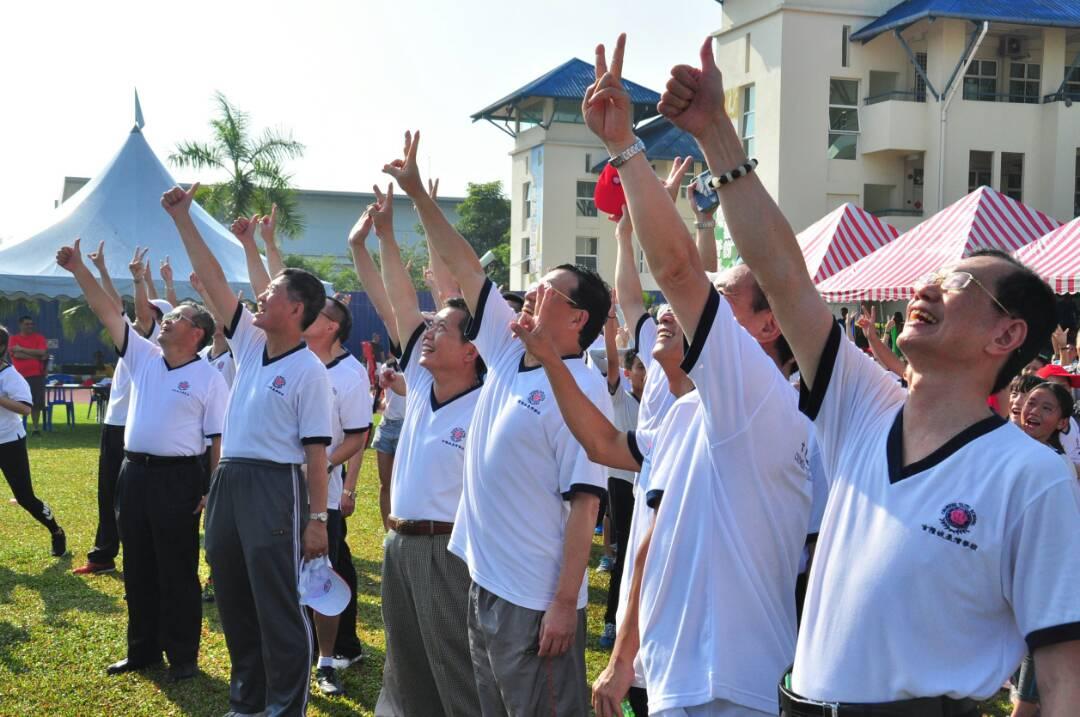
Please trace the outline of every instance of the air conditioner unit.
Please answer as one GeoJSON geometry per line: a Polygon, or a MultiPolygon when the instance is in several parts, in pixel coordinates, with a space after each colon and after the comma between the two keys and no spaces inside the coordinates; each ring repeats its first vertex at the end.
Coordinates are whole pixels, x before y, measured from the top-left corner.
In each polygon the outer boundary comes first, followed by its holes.
{"type": "Polygon", "coordinates": [[[1017,36],[1002,36],[1000,44],[999,55],[1003,57],[1018,58],[1025,56],[1024,38],[1017,36]]]}

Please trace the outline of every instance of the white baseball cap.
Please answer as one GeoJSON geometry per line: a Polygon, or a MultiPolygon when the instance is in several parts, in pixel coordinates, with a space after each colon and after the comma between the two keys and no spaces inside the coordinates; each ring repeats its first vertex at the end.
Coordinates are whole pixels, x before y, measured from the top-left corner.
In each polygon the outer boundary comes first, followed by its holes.
{"type": "Polygon", "coordinates": [[[313,560],[304,562],[301,569],[298,586],[300,597],[300,603],[308,606],[321,615],[334,616],[343,612],[351,597],[350,589],[342,577],[334,571],[327,555],[313,560]]]}
{"type": "Polygon", "coordinates": [[[162,313],[162,315],[170,313],[174,308],[171,303],[166,300],[160,299],[151,299],[150,303],[162,313]]]}

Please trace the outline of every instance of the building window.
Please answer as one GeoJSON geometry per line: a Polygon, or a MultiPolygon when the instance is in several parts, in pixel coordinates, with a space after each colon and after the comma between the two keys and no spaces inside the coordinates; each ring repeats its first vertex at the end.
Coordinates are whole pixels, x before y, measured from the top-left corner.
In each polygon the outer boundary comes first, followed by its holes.
{"type": "Polygon", "coordinates": [[[830,79],[829,108],[828,159],[856,160],[859,127],[858,106],[858,81],[854,80],[830,79]]]}
{"type": "Polygon", "coordinates": [[[521,267],[522,275],[526,276],[531,273],[531,237],[524,237],[522,240],[521,267]]]}
{"type": "MultiPolygon", "coordinates": [[[[637,248],[637,265],[639,274],[644,274],[649,272],[649,268],[645,256],[643,249],[637,248]]],[[[1078,166],[1080,166],[1080,159],[1078,159],[1078,166]]],[[[1080,153],[1078,153],[1078,158],[1080,158],[1080,153]]]]}
{"type": "Polygon", "coordinates": [[[1009,72],[1009,102],[1038,104],[1040,100],[1041,65],[1034,63],[1011,62],[1009,72]]]}
{"type": "Polygon", "coordinates": [[[525,175],[528,176],[530,175],[530,156],[527,152],[524,157],[525,171],[525,175]]]}
{"type": "Polygon", "coordinates": [[[849,67],[849,63],[850,59],[849,55],[851,27],[850,25],[843,25],[842,28],[841,51],[841,66],[845,68],[849,67]]]}
{"type": "Polygon", "coordinates": [[[992,173],[993,153],[985,151],[977,151],[973,150],[969,152],[969,165],[968,188],[969,193],[974,191],[981,186],[991,186],[992,180],[992,173]]]}
{"type": "Polygon", "coordinates": [[[578,236],[576,239],[576,245],[575,264],[582,267],[597,271],[598,263],[597,249],[599,240],[595,237],[586,237],[578,236]]]}
{"type": "Polygon", "coordinates": [[[576,210],[577,216],[588,217],[597,217],[597,212],[594,196],[597,183],[589,181],[578,181],[576,184],[576,210]]]}
{"type": "Polygon", "coordinates": [[[533,193],[533,185],[529,182],[525,182],[522,187],[522,202],[523,206],[522,223],[522,229],[528,229],[529,227],[531,218],[535,215],[535,196],[533,193]]]}
{"type": "Polygon", "coordinates": [[[1002,152],[1001,157],[1001,192],[1017,201],[1022,201],[1023,193],[1023,171],[1024,155],[1020,153],[1010,153],[1002,152]]]}
{"type": "Polygon", "coordinates": [[[1065,80],[1065,96],[1073,100],[1080,100],[1080,66],[1066,67],[1065,80]]]}
{"type": "Polygon", "coordinates": [[[964,78],[963,93],[964,100],[973,100],[992,101],[996,100],[998,68],[995,60],[973,60],[969,66],[964,78]]]}
{"type": "Polygon", "coordinates": [[[751,158],[754,154],[755,144],[754,138],[756,133],[755,120],[756,91],[753,83],[743,87],[740,126],[740,134],[746,155],[751,158]]]}
{"type": "Polygon", "coordinates": [[[553,122],[558,122],[580,124],[584,124],[581,102],[569,99],[556,99],[554,105],[553,122]]]}
{"type": "Polygon", "coordinates": [[[744,73],[750,73],[751,48],[751,34],[746,32],[744,39],[744,73]]]}
{"type": "Polygon", "coordinates": [[[918,66],[922,71],[922,73],[917,71],[915,76],[914,85],[915,100],[919,102],[926,102],[926,82],[923,78],[927,68],[928,55],[924,52],[920,52],[915,55],[918,66]]]}

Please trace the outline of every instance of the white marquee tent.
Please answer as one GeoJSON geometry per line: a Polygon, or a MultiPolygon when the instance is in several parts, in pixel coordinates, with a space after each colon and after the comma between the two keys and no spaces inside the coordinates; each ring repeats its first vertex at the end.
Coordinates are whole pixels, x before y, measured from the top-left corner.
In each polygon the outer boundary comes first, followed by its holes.
{"type": "MultiPolygon", "coordinates": [[[[61,206],[49,226],[27,237],[0,248],[0,295],[15,298],[47,299],[80,297],[82,293],[72,276],[55,264],[55,252],[80,236],[84,260],[95,271],[86,255],[96,249],[100,240],[105,242],[106,265],[119,294],[133,296],[133,286],[128,266],[136,246],[151,248],[148,255],[156,278],[160,260],[168,256],[174,271],[176,293],[181,298],[198,299],[188,280],[191,266],[173,221],[160,205],[161,195],[177,183],[151,149],[137,125],[106,168],[61,206]]],[[[251,291],[242,247],[230,232],[199,206],[192,205],[192,218],[209,247],[219,261],[231,286],[250,295],[251,291]]]]}

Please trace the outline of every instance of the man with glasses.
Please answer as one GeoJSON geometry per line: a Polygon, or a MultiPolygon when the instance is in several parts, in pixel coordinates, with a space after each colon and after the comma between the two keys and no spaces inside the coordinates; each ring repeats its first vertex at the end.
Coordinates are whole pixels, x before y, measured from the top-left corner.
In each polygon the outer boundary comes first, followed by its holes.
{"type": "MultiPolygon", "coordinates": [[[[430,243],[459,286],[473,319],[466,337],[476,347],[489,370],[468,433],[483,440],[469,441],[465,449],[464,488],[448,549],[467,563],[471,578],[468,620],[473,665],[482,714],[587,714],[588,706],[584,659],[587,586],[584,578],[601,496],[606,492],[606,470],[590,461],[570,433],[557,408],[546,374],[508,329],[516,313],[486,276],[474,249],[451,226],[423,186],[416,163],[419,135],[406,134],[405,156],[383,167],[415,203],[430,243]]],[[[555,346],[587,396],[610,416],[611,406],[602,376],[586,367],[581,355],[599,334],[610,309],[609,290],[595,272],[565,264],[542,277],[555,304],[549,310],[555,346]]],[[[536,298],[535,288],[526,295],[522,313],[532,314],[536,298]]]]}
{"type": "Polygon", "coordinates": [[[39,415],[45,407],[45,392],[46,362],[48,354],[46,338],[35,330],[35,325],[32,317],[26,315],[19,318],[19,332],[9,337],[9,348],[12,364],[15,368],[27,381],[30,387],[32,398],[32,435],[39,435],[39,415]]]}
{"type": "MultiPolygon", "coordinates": [[[[994,251],[974,252],[950,270],[915,287],[898,342],[909,362],[910,389],[905,390],[843,337],[812,282],[791,227],[758,179],[724,107],[724,88],[709,39],[700,50],[701,67],[675,66],[658,109],[676,125],[696,138],[716,179],[723,214],[742,258],[755,273],[794,352],[803,378],[801,409],[814,421],[830,485],[792,670],[779,684],[783,715],[977,715],[976,700],[992,696],[1030,648],[1035,653],[1044,716],[1074,715],[1080,696],[1080,566],[1073,557],[1080,551],[1080,496],[1075,478],[1057,456],[987,409],[987,398],[1020,372],[1049,338],[1055,317],[1053,293],[1043,281],[1008,255],[994,251]]],[[[618,109],[627,104],[620,87],[599,97],[618,109]]],[[[634,142],[629,125],[613,144],[634,142]]]]}
{"type": "Polygon", "coordinates": [[[125,459],[120,469],[116,505],[118,528],[125,555],[124,583],[128,612],[127,657],[106,668],[113,676],[160,663],[163,650],[169,660],[171,677],[178,680],[195,677],[201,629],[201,602],[198,568],[199,551],[198,524],[208,488],[208,477],[200,462],[207,438],[211,439],[211,467],[217,462],[228,390],[220,373],[197,355],[213,336],[213,319],[204,308],[186,303],[163,315],[157,345],[136,333],[115,309],[115,304],[82,262],[78,239],[57,253],[57,264],[74,275],[90,306],[105,327],[129,371],[131,398],[124,435],[125,459]]]}

